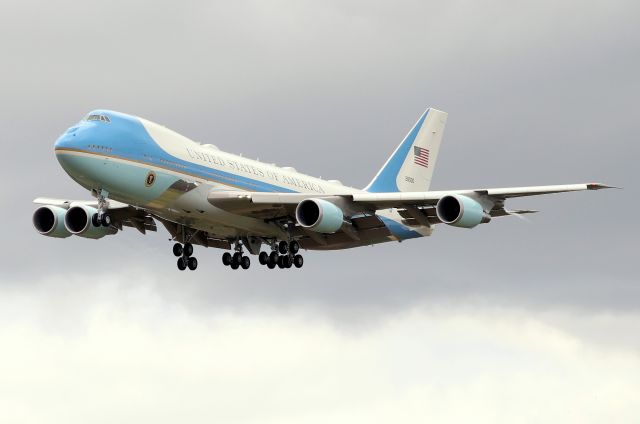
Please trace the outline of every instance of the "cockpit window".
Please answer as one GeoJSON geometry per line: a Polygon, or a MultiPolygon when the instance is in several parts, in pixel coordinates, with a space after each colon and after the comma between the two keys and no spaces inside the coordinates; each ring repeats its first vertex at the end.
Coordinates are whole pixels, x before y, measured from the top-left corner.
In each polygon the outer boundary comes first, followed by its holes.
{"type": "Polygon", "coordinates": [[[107,122],[107,123],[111,122],[109,117],[105,115],[95,114],[90,114],[84,119],[87,121],[98,121],[107,122]]]}

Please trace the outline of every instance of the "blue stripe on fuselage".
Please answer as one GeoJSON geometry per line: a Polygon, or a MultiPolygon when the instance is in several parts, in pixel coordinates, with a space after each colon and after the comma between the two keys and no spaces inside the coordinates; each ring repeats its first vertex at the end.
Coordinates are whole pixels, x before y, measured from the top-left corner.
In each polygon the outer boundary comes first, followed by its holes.
{"type": "Polygon", "coordinates": [[[71,128],[56,141],[55,148],[71,149],[96,153],[104,153],[119,158],[145,163],[151,166],[162,167],[178,172],[189,174],[205,179],[251,191],[264,192],[296,192],[295,190],[271,184],[240,175],[208,167],[181,159],[169,154],[157,145],[138,118],[113,111],[97,110],[90,113],[107,115],[112,122],[94,121],[83,121],[71,128]],[[99,146],[97,152],[93,146],[99,146]]]}

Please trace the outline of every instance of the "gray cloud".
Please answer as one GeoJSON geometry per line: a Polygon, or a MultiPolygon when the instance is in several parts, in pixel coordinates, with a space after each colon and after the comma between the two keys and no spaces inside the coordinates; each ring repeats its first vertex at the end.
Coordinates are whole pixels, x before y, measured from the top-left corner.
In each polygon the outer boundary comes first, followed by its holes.
{"type": "Polygon", "coordinates": [[[160,422],[188,418],[190,422],[343,422],[366,421],[511,422],[515,421],[628,422],[638,416],[640,289],[637,276],[639,191],[636,187],[640,41],[637,2],[388,1],[207,1],[182,3],[158,1],[58,2],[6,0],[0,7],[0,123],[4,153],[0,170],[4,245],[0,259],[0,422],[160,422]],[[341,252],[308,252],[303,270],[269,271],[258,266],[235,273],[219,264],[221,251],[197,249],[200,266],[196,273],[178,273],[165,231],[143,237],[133,230],[97,241],[74,238],[52,241],[31,229],[32,198],[43,196],[83,199],[89,195],[60,170],[51,148],[58,135],[92,108],[109,108],[146,117],[202,142],[357,186],[365,186],[421,112],[430,105],[450,113],[433,189],[603,181],[626,189],[515,200],[510,206],[543,210],[526,221],[504,218],[469,231],[439,226],[432,237],[341,252]]]}
{"type": "Polygon", "coordinates": [[[4,343],[0,353],[2,421],[27,423],[48,422],[170,422],[187,417],[193,423],[223,419],[228,422],[388,422],[397,418],[405,422],[439,421],[484,423],[546,420],[576,423],[627,422],[637,417],[640,367],[638,352],[616,338],[608,344],[590,334],[595,326],[611,335],[629,326],[637,327],[639,314],[576,315],[557,310],[534,316],[514,308],[416,305],[364,331],[335,325],[304,308],[293,310],[251,310],[238,313],[225,308],[195,314],[174,300],[158,297],[153,277],[138,276],[135,285],[125,284],[119,276],[91,280],[48,278],[38,281],[39,291],[8,293],[4,286],[0,300],[0,336],[4,343]],[[579,328],[589,327],[586,337],[579,328]]]}
{"type": "Polygon", "coordinates": [[[0,109],[7,156],[2,167],[4,208],[6,253],[0,260],[8,284],[30,285],[33,277],[54,273],[101,275],[111,270],[145,268],[158,279],[158,291],[185,298],[188,305],[311,305],[333,313],[395,311],[426,299],[446,302],[455,299],[542,308],[561,305],[598,310],[637,310],[640,298],[634,271],[638,226],[632,212],[639,208],[635,173],[638,70],[637,4],[623,1],[590,4],[571,2],[450,2],[445,4],[424,2],[244,2],[230,4],[203,2],[180,6],[167,2],[113,2],[102,7],[70,2],[17,2],[5,5],[0,18],[0,46],[4,59],[0,109]],[[359,186],[365,185],[423,109],[433,105],[451,113],[434,185],[436,189],[559,183],[596,180],[624,186],[625,190],[519,200],[512,205],[544,210],[529,223],[505,218],[472,231],[439,227],[432,238],[337,253],[308,253],[304,272],[267,272],[261,268],[233,274],[219,265],[219,251],[198,252],[202,268],[195,274],[177,274],[165,234],[142,237],[131,231],[103,241],[43,239],[30,228],[31,198],[42,195],[83,199],[87,194],[63,173],[52,154],[52,143],[59,133],[93,107],[107,107],[147,117],[203,142],[212,142],[225,149],[359,186]]]}

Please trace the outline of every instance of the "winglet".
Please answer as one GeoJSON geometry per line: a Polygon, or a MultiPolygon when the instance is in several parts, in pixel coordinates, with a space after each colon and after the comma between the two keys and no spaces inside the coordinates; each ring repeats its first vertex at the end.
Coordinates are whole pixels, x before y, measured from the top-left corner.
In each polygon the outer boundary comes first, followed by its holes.
{"type": "Polygon", "coordinates": [[[610,186],[608,185],[596,183],[589,183],[591,184],[587,184],[587,189],[590,190],[610,189],[612,188],[615,189],[621,189],[621,187],[610,186]]]}
{"type": "Polygon", "coordinates": [[[541,211],[537,210],[505,210],[505,212],[509,215],[518,215],[529,214],[538,213],[541,211]]]}

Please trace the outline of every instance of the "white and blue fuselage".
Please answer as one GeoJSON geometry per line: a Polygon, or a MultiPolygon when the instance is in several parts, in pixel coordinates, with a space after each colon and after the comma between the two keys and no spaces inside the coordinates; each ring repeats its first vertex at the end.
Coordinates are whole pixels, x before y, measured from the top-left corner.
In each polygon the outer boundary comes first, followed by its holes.
{"type": "MultiPolygon", "coordinates": [[[[282,239],[288,238],[286,231],[272,221],[230,212],[212,204],[207,198],[211,193],[237,191],[276,193],[306,193],[317,198],[339,194],[364,192],[357,189],[345,186],[336,181],[328,181],[302,174],[291,168],[283,168],[224,152],[212,145],[200,144],[162,126],[144,119],[112,111],[98,110],[92,112],[84,119],[67,130],[55,143],[56,156],[63,169],[79,184],[95,193],[104,192],[111,199],[143,209],[160,218],[226,239],[249,236],[282,239]]],[[[347,242],[319,245],[308,244],[307,248],[343,248],[387,241],[407,239],[430,235],[432,230],[426,225],[403,225],[403,218],[395,208],[377,211],[377,215],[388,229],[388,235],[372,240],[351,239],[347,242]]]]}

